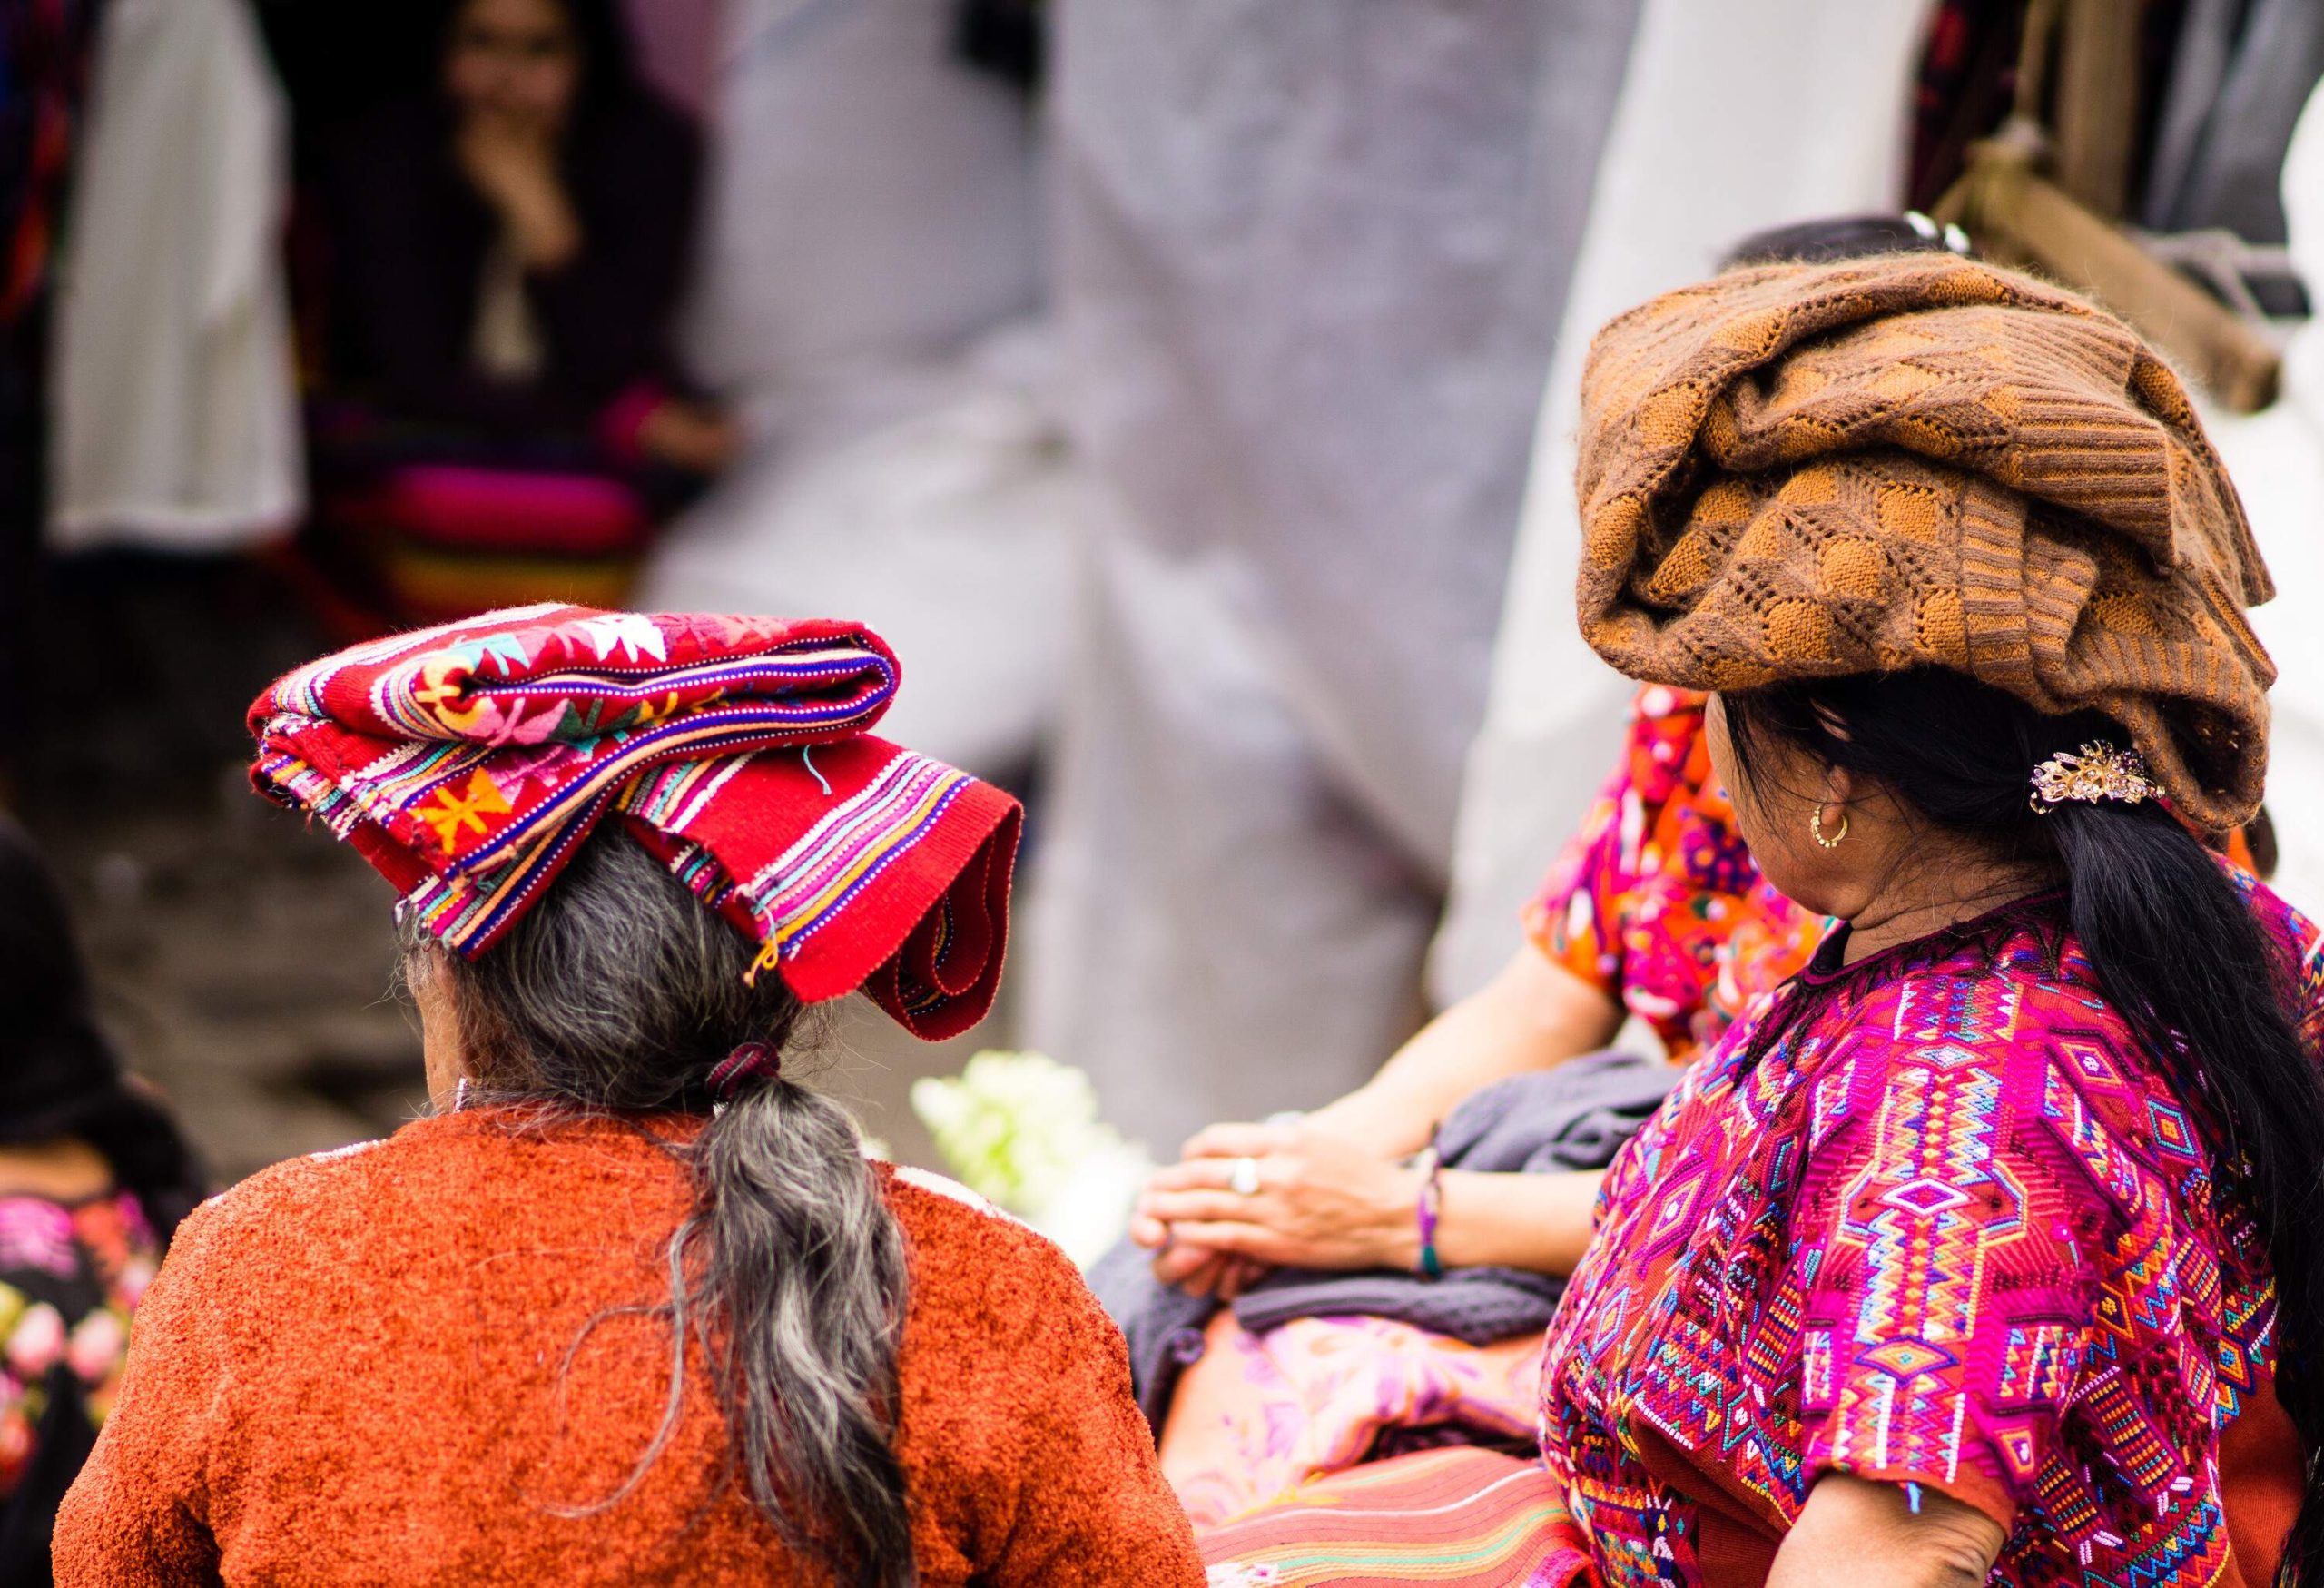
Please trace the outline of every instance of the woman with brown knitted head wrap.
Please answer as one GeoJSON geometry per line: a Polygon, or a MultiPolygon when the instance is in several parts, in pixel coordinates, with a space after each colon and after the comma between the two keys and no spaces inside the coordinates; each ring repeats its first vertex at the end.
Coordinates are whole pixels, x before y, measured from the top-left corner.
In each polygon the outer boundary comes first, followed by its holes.
{"type": "Polygon", "coordinates": [[[2121,322],[2051,286],[1967,261],[1928,255],[1738,271],[1634,310],[1601,332],[1584,380],[1582,631],[1605,658],[1639,680],[1710,692],[1709,754],[1756,861],[1775,887],[1837,923],[1808,967],[1729,1027],[1610,1172],[1598,1231],[1551,1330],[1542,1448],[1575,1516],[1574,1564],[1614,1583],[2201,1582],[2324,1582],[2324,1533],[2309,1473],[2324,1443],[2324,1264],[2314,1226],[2324,1140],[2324,984],[2314,928],[2201,840],[2253,814],[2263,786],[2270,665],[2240,615],[2271,592],[2239,505],[2177,380],[2121,322]]]}

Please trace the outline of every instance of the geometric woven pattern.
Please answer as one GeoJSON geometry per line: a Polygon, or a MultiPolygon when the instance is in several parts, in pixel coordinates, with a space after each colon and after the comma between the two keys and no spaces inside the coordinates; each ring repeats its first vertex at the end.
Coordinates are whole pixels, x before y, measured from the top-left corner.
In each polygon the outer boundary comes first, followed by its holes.
{"type": "MultiPolygon", "coordinates": [[[[1543,1442],[1608,1586],[1707,1582],[1700,1562],[1768,1555],[1825,1471],[1930,1486],[1986,1511],[2009,1534],[1993,1581],[2022,1584],[2213,1583],[2229,1565],[2229,1515],[2258,1516],[2267,1504],[2221,1487],[2223,1470],[2268,1490],[2288,1424],[2272,1394],[2274,1292],[2259,1232],[2214,1184],[2201,1120],[2104,1002],[2053,895],[1839,970],[1817,963],[1748,1012],[1689,1074],[1609,1171],[1595,1240],[1551,1327],[1544,1380],[1543,1442]]],[[[2324,1001],[2318,932],[2258,883],[2242,879],[2260,919],[2297,960],[2311,1042],[2324,1001]]],[[[2271,1560],[2237,1563],[2247,1583],[2268,1580],[2271,1560]]]]}

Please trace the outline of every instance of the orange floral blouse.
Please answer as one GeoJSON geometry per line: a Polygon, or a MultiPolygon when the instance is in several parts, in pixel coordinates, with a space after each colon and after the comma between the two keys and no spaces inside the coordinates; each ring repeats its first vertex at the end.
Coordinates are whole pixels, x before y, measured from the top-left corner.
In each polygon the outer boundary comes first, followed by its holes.
{"type": "Polygon", "coordinates": [[[1704,727],[1705,695],[1652,685],[1638,694],[1622,758],[1527,914],[1530,934],[1550,960],[1599,989],[1654,1029],[1676,1063],[1709,1046],[1752,999],[1805,968],[1827,924],[1767,884],[1736,828],[1728,799],[1712,774],[1704,727]]]}

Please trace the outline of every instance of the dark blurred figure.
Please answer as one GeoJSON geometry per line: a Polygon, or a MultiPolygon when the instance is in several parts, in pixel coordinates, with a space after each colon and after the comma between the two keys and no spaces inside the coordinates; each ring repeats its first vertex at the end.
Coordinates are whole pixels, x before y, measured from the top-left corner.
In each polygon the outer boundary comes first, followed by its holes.
{"type": "Polygon", "coordinates": [[[342,133],[314,173],[324,244],[320,390],[313,437],[321,536],[383,582],[387,616],[434,616],[550,595],[615,604],[655,523],[730,459],[736,432],[723,412],[688,390],[673,352],[673,317],[688,272],[702,161],[697,130],[643,81],[614,0],[463,0],[447,17],[437,83],[391,100],[342,133]]]}
{"type": "Polygon", "coordinates": [[[48,1583],[49,1538],[58,1504],[85,1459],[117,1389],[132,1316],[179,1222],[205,1194],[191,1149],[161,1104],[130,1079],[91,1014],[87,981],[60,892],[23,831],[0,816],[0,1584],[48,1583]]]}

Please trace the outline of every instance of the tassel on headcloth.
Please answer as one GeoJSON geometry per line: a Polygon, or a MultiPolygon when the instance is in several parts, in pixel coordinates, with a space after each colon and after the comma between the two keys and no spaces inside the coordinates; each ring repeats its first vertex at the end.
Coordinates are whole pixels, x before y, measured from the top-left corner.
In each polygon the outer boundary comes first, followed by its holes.
{"type": "Polygon", "coordinates": [[[317,815],[384,874],[446,947],[469,957],[483,952],[534,902],[596,822],[613,814],[707,903],[763,946],[756,972],[775,969],[803,1001],[822,1001],[861,989],[915,1034],[937,1041],[971,1026],[990,1006],[1006,946],[1009,886],[1022,815],[1015,799],[960,771],[866,734],[890,704],[900,677],[892,652],[868,628],[838,621],[615,612],[547,604],[511,609],[352,647],[292,672],[259,697],[249,716],[259,747],[251,779],[261,794],[317,815]]]}

